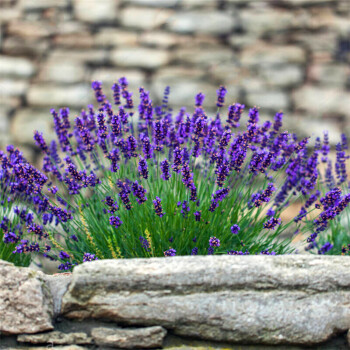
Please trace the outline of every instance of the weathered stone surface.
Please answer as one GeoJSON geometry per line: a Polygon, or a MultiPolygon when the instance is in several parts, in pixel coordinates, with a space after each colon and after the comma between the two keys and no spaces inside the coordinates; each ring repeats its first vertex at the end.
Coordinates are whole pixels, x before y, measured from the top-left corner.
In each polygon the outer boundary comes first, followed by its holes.
{"type": "Polygon", "coordinates": [[[20,18],[21,12],[19,8],[14,8],[12,7],[8,8],[4,7],[6,8],[1,8],[0,15],[0,23],[2,23],[4,24],[13,20],[20,18]]]}
{"type": "Polygon", "coordinates": [[[29,83],[25,80],[13,80],[9,78],[0,79],[0,95],[7,97],[18,97],[23,96],[26,92],[28,88],[29,83]]]}
{"type": "MultiPolygon", "coordinates": [[[[341,138],[341,129],[334,123],[330,120],[320,119],[316,119],[304,114],[294,114],[286,113],[283,122],[284,130],[297,133],[299,138],[310,137],[316,138],[317,137],[322,137],[324,131],[328,131],[329,135],[329,141],[331,145],[335,145],[340,142],[341,138]]],[[[291,216],[290,220],[294,219],[291,216]]]]}
{"type": "Polygon", "coordinates": [[[108,22],[115,20],[117,16],[117,9],[119,1],[117,0],[104,0],[94,1],[78,0],[74,0],[73,3],[74,10],[76,15],[79,20],[84,21],[91,23],[108,22]]]}
{"type": "Polygon", "coordinates": [[[62,47],[79,48],[89,48],[93,47],[94,43],[94,41],[93,37],[90,33],[86,32],[82,33],[75,33],[63,34],[55,36],[53,43],[58,46],[62,47]]]}
{"type": "Polygon", "coordinates": [[[217,0],[207,0],[203,1],[191,0],[181,0],[181,7],[185,9],[205,8],[209,8],[213,10],[216,8],[217,8],[218,4],[217,0]]]}
{"type": "Polygon", "coordinates": [[[306,59],[306,55],[304,50],[297,46],[291,46],[287,45],[279,46],[269,46],[265,44],[259,43],[247,49],[242,52],[240,59],[243,65],[256,65],[260,66],[269,65],[274,65],[292,63],[296,63],[300,64],[305,63],[306,59]]]}
{"type": "Polygon", "coordinates": [[[42,344],[47,343],[53,345],[66,345],[79,344],[77,345],[86,344],[92,344],[92,338],[85,333],[81,332],[77,333],[65,333],[58,331],[49,332],[31,335],[27,334],[22,334],[17,337],[17,341],[21,343],[42,344]]]}
{"type": "Polygon", "coordinates": [[[267,86],[272,87],[290,87],[297,86],[303,83],[304,79],[304,71],[300,65],[284,65],[280,66],[267,66],[259,70],[258,74],[267,86]]]}
{"type": "Polygon", "coordinates": [[[90,92],[88,84],[83,84],[68,86],[63,86],[61,87],[54,85],[49,84],[45,85],[40,85],[31,85],[27,95],[28,102],[32,105],[39,106],[57,106],[64,107],[62,106],[82,107],[89,103],[90,92]]]}
{"type": "Polygon", "coordinates": [[[19,7],[26,11],[40,10],[54,8],[63,8],[67,7],[69,3],[68,0],[20,0],[19,5],[19,7]]]}
{"type": "MultiPolygon", "coordinates": [[[[24,144],[28,144],[33,145],[33,130],[40,130],[44,135],[46,141],[51,142],[55,138],[55,134],[53,132],[53,120],[49,110],[52,106],[44,108],[23,108],[15,112],[11,125],[10,132],[12,136],[14,142],[24,144]]],[[[70,115],[73,116],[77,115],[79,112],[78,110],[70,109],[70,115]]]]}
{"type": "Polygon", "coordinates": [[[36,39],[26,39],[18,37],[9,36],[5,38],[2,49],[4,54],[9,55],[23,55],[31,57],[35,57],[43,55],[49,47],[48,41],[44,40],[37,41],[36,39]]]}
{"type": "Polygon", "coordinates": [[[128,4],[132,4],[139,5],[154,7],[172,7],[178,4],[178,0],[162,0],[161,2],[158,0],[128,0],[128,4]]]}
{"type": "Polygon", "coordinates": [[[215,105],[216,101],[216,92],[217,86],[210,84],[190,79],[181,79],[181,81],[177,81],[175,80],[169,83],[169,79],[167,82],[160,79],[156,79],[152,85],[152,95],[158,99],[158,101],[161,101],[165,87],[169,85],[171,86],[169,102],[170,106],[194,106],[195,96],[200,92],[204,93],[206,96],[205,100],[203,104],[206,107],[215,105]]]}
{"type": "Polygon", "coordinates": [[[350,116],[349,106],[350,104],[350,93],[341,90],[336,88],[315,87],[310,85],[306,85],[294,93],[294,99],[295,107],[300,110],[305,111],[311,112],[318,115],[337,115],[350,116]]]}
{"type": "Polygon", "coordinates": [[[298,27],[299,25],[298,21],[299,17],[296,17],[291,11],[287,10],[279,10],[272,8],[265,8],[261,9],[254,9],[256,10],[248,9],[239,11],[239,16],[242,29],[246,32],[256,33],[259,36],[264,36],[265,34],[269,34],[298,27]]]}
{"type": "Polygon", "coordinates": [[[39,39],[47,37],[54,34],[55,29],[53,25],[46,22],[34,21],[21,21],[17,20],[15,21],[11,21],[8,25],[7,32],[9,35],[18,36],[22,37],[26,39],[39,39]]]}
{"type": "Polygon", "coordinates": [[[339,86],[337,87],[345,86],[350,80],[350,67],[345,64],[336,63],[338,64],[318,64],[312,65],[309,72],[309,76],[311,80],[326,86],[339,86]]]}
{"type": "Polygon", "coordinates": [[[163,10],[149,8],[145,7],[125,7],[121,12],[120,16],[121,24],[125,27],[135,28],[140,29],[146,30],[158,28],[165,24],[170,17],[174,12],[170,10],[161,9],[163,10]]]}
{"type": "Polygon", "coordinates": [[[82,319],[88,318],[99,318],[132,325],[159,325],[172,330],[176,334],[217,341],[247,342],[270,344],[315,344],[326,340],[338,333],[347,331],[350,326],[350,260],[343,257],[296,256],[269,257],[253,256],[236,259],[228,256],[180,257],[163,259],[106,260],[80,265],[74,269],[72,282],[63,299],[63,311],[66,317],[82,319]]]}
{"type": "MultiPolygon", "coordinates": [[[[144,86],[146,81],[146,77],[144,73],[138,70],[130,70],[110,68],[100,68],[102,69],[97,69],[92,72],[91,80],[97,80],[102,81],[104,90],[106,92],[111,89],[111,86],[123,76],[127,77],[128,82],[131,89],[137,89],[141,86],[144,86]]],[[[134,94],[136,94],[136,90],[134,94]]]]}
{"type": "Polygon", "coordinates": [[[28,77],[32,76],[35,72],[35,67],[31,61],[27,59],[21,58],[17,58],[1,55],[0,58],[0,76],[3,77],[28,77]]]}
{"type": "Polygon", "coordinates": [[[164,328],[157,326],[152,327],[140,328],[131,329],[123,328],[107,328],[101,327],[92,329],[91,335],[97,345],[104,346],[108,346],[126,349],[143,348],[155,348],[162,347],[164,338],[167,332],[164,328]]]}
{"type": "Polygon", "coordinates": [[[88,71],[82,62],[78,60],[66,59],[49,59],[42,68],[39,75],[38,79],[43,82],[73,83],[78,83],[78,82],[86,80],[88,71]]]}
{"type": "Polygon", "coordinates": [[[289,108],[290,103],[290,99],[288,98],[288,94],[282,91],[278,90],[267,90],[263,91],[247,91],[246,96],[247,103],[250,107],[255,105],[264,109],[268,109],[274,111],[285,110],[289,108]]]}
{"type": "Polygon", "coordinates": [[[211,11],[204,10],[200,11],[192,11],[183,13],[179,12],[170,18],[167,25],[170,30],[175,32],[182,33],[199,33],[206,34],[219,35],[230,34],[233,29],[234,25],[234,18],[228,14],[222,12],[220,13],[211,11]]]}
{"type": "Polygon", "coordinates": [[[178,35],[171,33],[159,31],[150,31],[152,32],[147,31],[140,34],[140,39],[139,37],[140,44],[157,47],[166,48],[174,46],[178,46],[189,42],[191,39],[184,35],[178,35]]]}
{"type": "Polygon", "coordinates": [[[62,298],[64,294],[67,290],[72,278],[71,274],[57,274],[51,275],[45,274],[44,277],[45,282],[50,291],[52,296],[53,304],[54,317],[60,316],[61,310],[62,298]]]}
{"type": "Polygon", "coordinates": [[[94,39],[95,41],[95,45],[103,47],[111,47],[127,45],[128,46],[133,46],[137,44],[139,35],[140,34],[130,31],[121,30],[113,28],[103,28],[96,34],[94,39]]]}
{"type": "Polygon", "coordinates": [[[79,60],[86,63],[90,63],[95,65],[99,65],[104,64],[107,62],[109,54],[106,50],[91,49],[77,50],[76,51],[70,50],[59,49],[54,51],[50,54],[50,59],[67,59],[68,56],[72,60],[79,60]]]}
{"type": "Polygon", "coordinates": [[[7,334],[34,333],[41,332],[53,329],[52,323],[53,307],[52,298],[50,292],[44,284],[43,278],[43,274],[26,268],[18,268],[9,263],[0,260],[0,312],[1,316],[0,327],[0,332],[7,334]]]}
{"type": "Polygon", "coordinates": [[[181,48],[175,51],[174,56],[180,63],[184,63],[196,65],[200,64],[203,66],[213,66],[218,65],[224,63],[233,62],[235,59],[235,55],[231,49],[222,46],[216,45],[197,45],[195,46],[190,46],[181,48]]]}
{"type": "Polygon", "coordinates": [[[113,64],[122,67],[137,67],[149,69],[154,69],[167,64],[170,62],[170,53],[164,50],[138,47],[134,48],[125,48],[117,49],[111,53],[111,57],[110,58],[113,64]]]}

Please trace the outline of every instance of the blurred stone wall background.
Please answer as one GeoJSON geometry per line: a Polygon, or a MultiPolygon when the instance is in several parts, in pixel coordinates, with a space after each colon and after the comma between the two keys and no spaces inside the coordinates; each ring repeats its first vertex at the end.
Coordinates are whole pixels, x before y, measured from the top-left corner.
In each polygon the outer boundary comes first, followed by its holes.
{"type": "Polygon", "coordinates": [[[301,135],[315,133],[319,135],[328,128],[332,144],[337,141],[342,130],[350,134],[350,0],[344,0],[87,0],[0,0],[0,148],[10,142],[22,146],[26,155],[32,159],[34,152],[32,137],[34,129],[42,130],[50,138],[52,134],[50,108],[69,106],[74,117],[83,106],[94,101],[89,82],[94,79],[103,80],[106,91],[119,76],[127,76],[137,97],[140,84],[151,90],[154,102],[160,102],[165,85],[171,85],[170,104],[175,108],[185,105],[192,110],[195,93],[202,91],[207,95],[205,105],[210,109],[215,103],[218,84],[225,84],[229,91],[228,103],[240,102],[250,106],[260,106],[263,117],[271,117],[281,109],[285,112],[287,129],[296,131],[301,135]]]}

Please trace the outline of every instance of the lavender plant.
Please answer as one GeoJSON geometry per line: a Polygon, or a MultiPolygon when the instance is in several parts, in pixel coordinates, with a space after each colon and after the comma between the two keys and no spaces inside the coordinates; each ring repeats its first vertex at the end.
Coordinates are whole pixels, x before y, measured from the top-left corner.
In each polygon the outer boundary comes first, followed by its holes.
{"type": "MultiPolygon", "coordinates": [[[[194,112],[190,114],[183,107],[175,115],[167,105],[170,88],[166,88],[162,105],[154,107],[148,91],[141,88],[136,122],[132,93],[128,89],[127,78],[122,78],[112,87],[114,108],[105,95],[99,81],[91,83],[98,105],[96,109],[91,105],[72,121],[68,107],[59,111],[51,110],[57,140],[48,144],[40,132],[35,131],[34,139],[44,156],[42,169],[38,170],[27,162],[20,151],[11,146],[7,147],[7,153],[0,152],[1,171],[0,175],[2,220],[0,228],[1,257],[22,264],[26,263],[28,255],[40,254],[49,259],[59,261],[59,270],[69,270],[76,264],[97,259],[208,254],[284,254],[293,252],[292,237],[282,239],[281,234],[296,229],[306,233],[319,224],[307,222],[301,212],[301,220],[282,222],[281,215],[290,203],[304,199],[306,209],[313,203],[319,187],[318,157],[322,151],[319,145],[309,152],[306,147],[309,139],[298,140],[297,136],[282,130],[282,113],[277,113],[272,122],[259,123],[259,110],[254,107],[249,110],[245,129],[239,126],[245,106],[238,103],[230,105],[227,111],[223,110],[227,91],[222,85],[217,91],[217,113],[210,117],[203,108],[204,94],[196,95],[194,112]]],[[[349,195],[340,196],[342,202],[334,202],[340,213],[350,201],[349,195]]],[[[322,212],[315,220],[323,220],[322,212]]]]}
{"type": "Polygon", "coordinates": [[[320,139],[315,140],[321,156],[321,162],[325,166],[319,171],[320,179],[318,189],[305,202],[295,220],[297,222],[304,221],[304,225],[314,232],[307,238],[308,245],[305,249],[320,254],[337,254],[348,255],[350,247],[349,231],[350,225],[350,211],[347,206],[350,200],[349,188],[350,184],[348,177],[346,163],[350,156],[345,153],[348,148],[348,142],[345,134],[342,134],[341,142],[336,145],[336,159],[334,165],[329,156],[330,149],[328,137],[328,133],[325,131],[322,147],[320,139]],[[315,210],[321,213],[315,219],[312,214],[315,210]],[[325,231],[325,234],[320,234],[325,231]]]}

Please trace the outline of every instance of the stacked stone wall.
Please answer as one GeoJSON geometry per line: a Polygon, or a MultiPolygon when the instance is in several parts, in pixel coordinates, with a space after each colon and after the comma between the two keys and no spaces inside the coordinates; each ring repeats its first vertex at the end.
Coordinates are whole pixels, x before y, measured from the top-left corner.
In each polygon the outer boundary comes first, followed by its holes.
{"type": "Polygon", "coordinates": [[[285,112],[287,129],[296,131],[301,135],[312,132],[319,135],[327,128],[330,134],[333,145],[338,140],[342,131],[350,132],[350,2],[346,0],[100,0],[0,0],[0,148],[9,142],[21,145],[28,157],[33,157],[32,130],[39,129],[51,135],[50,107],[70,106],[73,116],[93,100],[89,82],[94,79],[103,80],[106,89],[121,76],[127,76],[136,96],[138,86],[142,85],[151,90],[154,102],[160,102],[165,85],[171,85],[170,102],[175,109],[183,105],[193,108],[194,94],[202,90],[207,96],[205,105],[209,108],[214,105],[218,84],[225,84],[230,92],[229,103],[240,102],[250,106],[260,106],[263,117],[271,116],[281,109],[285,112]]]}

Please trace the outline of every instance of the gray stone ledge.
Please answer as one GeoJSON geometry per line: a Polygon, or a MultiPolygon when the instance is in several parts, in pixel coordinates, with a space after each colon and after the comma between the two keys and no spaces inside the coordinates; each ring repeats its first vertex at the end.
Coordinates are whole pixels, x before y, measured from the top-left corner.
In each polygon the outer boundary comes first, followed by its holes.
{"type": "MultiPolygon", "coordinates": [[[[75,339],[73,334],[82,331],[92,338],[95,345],[104,341],[104,336],[96,335],[103,327],[109,330],[110,343],[121,346],[117,343],[127,335],[136,340],[135,334],[149,334],[148,344],[160,344],[167,330],[170,337],[175,336],[194,340],[238,344],[283,345],[303,346],[320,344],[345,334],[350,328],[350,259],[346,257],[299,255],[280,256],[195,256],[144,259],[106,260],[85,263],[74,268],[73,275],[59,275],[49,276],[22,268],[17,268],[5,262],[0,263],[0,277],[5,276],[2,293],[10,296],[15,282],[8,280],[9,272],[24,285],[30,283],[31,288],[21,290],[21,297],[16,299],[16,308],[6,304],[1,311],[5,318],[0,324],[11,324],[11,330],[0,328],[8,334],[40,333],[54,328],[57,332],[63,332],[62,337],[75,339]],[[22,308],[27,308],[27,314],[31,315],[38,306],[25,304],[32,295],[35,287],[45,292],[38,302],[46,317],[41,328],[31,328],[35,323],[29,318],[20,324],[10,322],[17,317],[13,312],[17,309],[21,318],[22,308]],[[6,319],[10,309],[12,319],[6,319]],[[59,318],[58,323],[54,321],[55,316],[59,318]],[[49,311],[45,311],[46,302],[49,311]],[[78,329],[72,324],[79,324],[78,329]]],[[[51,339],[50,334],[38,334],[38,339],[51,339]]],[[[19,336],[20,340],[37,338],[19,336]]]]}

